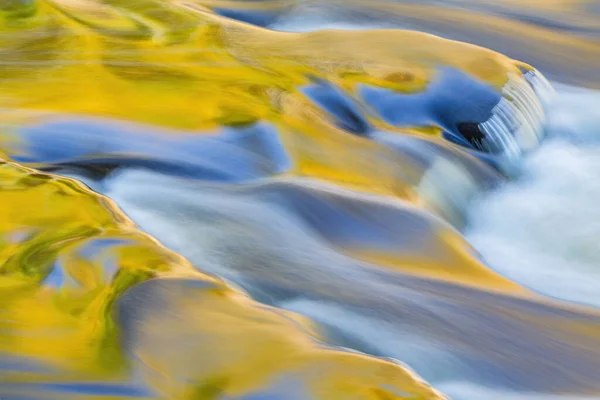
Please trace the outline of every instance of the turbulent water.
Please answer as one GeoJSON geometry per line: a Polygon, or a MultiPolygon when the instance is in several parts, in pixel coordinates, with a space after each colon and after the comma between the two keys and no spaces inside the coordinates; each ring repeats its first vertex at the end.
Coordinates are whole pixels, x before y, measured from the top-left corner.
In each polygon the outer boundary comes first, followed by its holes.
{"type": "Polygon", "coordinates": [[[303,1],[281,0],[0,0],[0,399],[336,399],[579,400],[600,398],[600,208],[600,113],[600,8],[594,0],[303,1]]]}

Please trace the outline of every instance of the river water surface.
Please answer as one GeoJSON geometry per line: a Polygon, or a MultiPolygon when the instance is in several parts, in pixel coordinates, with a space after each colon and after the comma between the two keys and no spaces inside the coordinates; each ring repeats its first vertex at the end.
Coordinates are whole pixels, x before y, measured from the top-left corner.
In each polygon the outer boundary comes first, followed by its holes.
{"type": "Polygon", "coordinates": [[[372,399],[545,400],[600,399],[600,180],[600,5],[594,0],[305,1],[301,0],[0,0],[0,399],[372,399]]]}

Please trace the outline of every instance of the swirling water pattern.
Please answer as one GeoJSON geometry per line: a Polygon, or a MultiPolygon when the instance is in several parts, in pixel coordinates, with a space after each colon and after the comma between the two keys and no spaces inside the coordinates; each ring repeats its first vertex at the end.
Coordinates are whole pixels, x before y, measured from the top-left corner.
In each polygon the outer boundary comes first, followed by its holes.
{"type": "MultiPolygon", "coordinates": [[[[540,226],[540,214],[511,212],[510,196],[520,185],[473,205],[475,198],[507,183],[522,167],[534,169],[549,147],[531,156],[547,133],[566,130],[552,113],[574,114],[552,104],[553,90],[543,75],[567,83],[598,87],[598,10],[585,1],[518,2],[458,1],[440,2],[233,0],[0,0],[0,182],[0,297],[0,399],[309,399],[420,399],[595,398],[600,396],[600,313],[596,301],[560,292],[565,285],[548,286],[527,272],[540,266],[522,263],[528,237],[517,236],[507,244],[496,220],[540,226]]],[[[554,279],[574,278],[573,291],[586,279],[558,273],[554,279]]],[[[578,248],[594,253],[593,243],[578,248]]]]}

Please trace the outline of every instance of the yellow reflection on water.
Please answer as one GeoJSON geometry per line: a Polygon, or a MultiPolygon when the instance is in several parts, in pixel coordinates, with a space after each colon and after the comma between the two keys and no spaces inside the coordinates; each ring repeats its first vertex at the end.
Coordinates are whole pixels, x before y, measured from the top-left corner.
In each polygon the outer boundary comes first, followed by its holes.
{"type": "MultiPolygon", "coordinates": [[[[31,385],[25,393],[36,393],[34,384],[49,382],[123,382],[149,368],[151,376],[142,375],[146,385],[158,393],[175,398],[211,398],[218,393],[236,396],[263,388],[278,377],[293,379],[320,398],[346,398],[351,393],[359,398],[395,398],[391,386],[398,386],[398,391],[419,399],[438,398],[432,390],[398,365],[363,356],[322,348],[312,337],[318,335],[307,321],[299,317],[259,305],[219,281],[198,272],[186,261],[137,230],[108,199],[93,193],[75,180],[44,174],[5,161],[0,168],[1,207],[0,226],[2,264],[0,279],[0,354],[33,360],[49,368],[50,372],[10,372],[1,378],[3,385],[19,382],[31,385]],[[116,301],[133,286],[144,282],[148,285],[158,278],[156,285],[167,285],[145,300],[151,303],[162,296],[170,311],[164,314],[162,306],[128,320],[132,332],[120,332],[115,323],[116,301]],[[123,348],[123,335],[129,335],[129,344],[123,348]],[[184,282],[169,290],[169,282],[184,282]]],[[[4,393],[12,393],[9,385],[4,393]]],[[[135,308],[144,309],[143,302],[135,308]]]]}
{"type": "MultiPolygon", "coordinates": [[[[353,94],[360,83],[411,93],[423,90],[439,66],[455,67],[498,87],[506,82],[508,73],[520,74],[519,63],[487,49],[416,32],[392,30],[354,32],[330,31],[296,34],[270,31],[217,16],[206,9],[214,3],[138,0],[132,1],[42,0],[24,3],[11,2],[0,12],[2,20],[0,79],[0,108],[95,115],[184,129],[194,134],[224,125],[236,125],[268,120],[280,127],[295,161],[295,174],[325,179],[345,186],[412,199],[411,190],[390,172],[389,161],[377,159],[382,153],[369,151],[376,146],[340,133],[329,117],[307,100],[297,87],[310,82],[310,76],[322,77],[353,94]]],[[[432,126],[401,132],[418,136],[439,137],[439,128],[432,126]]],[[[390,128],[388,124],[372,116],[369,121],[376,128],[390,128]]]]}
{"type": "MultiPolygon", "coordinates": [[[[27,124],[29,117],[55,113],[99,116],[179,129],[193,135],[219,128],[266,120],[277,126],[294,164],[288,175],[316,178],[345,187],[423,205],[413,189],[422,172],[392,152],[364,138],[350,135],[335,126],[329,115],[307,100],[298,87],[319,76],[355,95],[360,83],[404,93],[419,93],[434,78],[438,66],[455,67],[500,89],[511,74],[521,75],[522,64],[484,48],[414,32],[391,30],[356,32],[328,31],[297,34],[270,31],[220,17],[209,11],[215,1],[97,0],[41,0],[36,2],[0,1],[0,106],[4,125],[27,124]]],[[[29,384],[23,393],[8,385],[7,394],[38,393],[35,384],[54,382],[135,382],[150,389],[146,397],[210,399],[224,395],[236,397],[292,383],[320,399],[434,399],[442,396],[398,364],[321,345],[317,328],[302,317],[255,303],[243,293],[214,278],[198,272],[190,263],[139,230],[111,201],[74,180],[43,173],[6,160],[0,167],[0,354],[38,362],[50,370],[12,371],[0,378],[5,385],[17,382],[29,384]],[[125,330],[116,322],[126,304],[136,304],[140,314],[132,314],[125,330]],[[156,301],[157,312],[143,311],[156,301]]],[[[347,254],[402,272],[527,298],[531,293],[486,268],[470,254],[455,232],[440,238],[449,251],[444,264],[427,258],[363,251],[347,254]]],[[[440,127],[427,126],[395,131],[435,141],[440,138],[440,127]]],[[[390,12],[409,11],[419,15],[425,7],[389,5],[390,12]]],[[[8,136],[0,140],[0,151],[7,151],[14,144],[8,136]]],[[[373,127],[391,129],[386,123],[370,115],[373,127]]],[[[284,8],[287,2],[269,2],[268,7],[284,8]]],[[[497,23],[493,18],[478,23],[497,23]]]]}
{"type": "Polygon", "coordinates": [[[307,82],[308,74],[323,76],[348,88],[362,82],[408,92],[421,90],[437,65],[454,66],[500,87],[507,80],[506,72],[519,72],[513,61],[487,49],[409,31],[350,32],[330,31],[301,34],[278,33],[229,20],[199,10],[188,3],[161,1],[70,1],[40,1],[21,10],[15,5],[2,12],[2,32],[0,46],[4,54],[0,69],[0,79],[3,89],[0,105],[6,107],[101,115],[190,129],[200,129],[222,124],[234,124],[263,119],[278,120],[288,112],[278,107],[272,96],[298,96],[296,85],[307,82]]]}

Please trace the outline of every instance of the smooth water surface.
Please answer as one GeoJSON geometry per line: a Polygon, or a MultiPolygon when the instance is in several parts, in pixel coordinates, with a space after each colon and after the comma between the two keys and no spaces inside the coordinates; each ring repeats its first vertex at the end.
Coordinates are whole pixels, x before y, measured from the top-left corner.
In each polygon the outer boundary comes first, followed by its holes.
{"type": "Polygon", "coordinates": [[[559,400],[600,398],[599,222],[600,118],[595,111],[600,103],[600,9],[594,0],[309,1],[283,0],[0,0],[0,337],[0,399],[358,399],[559,400]]]}

